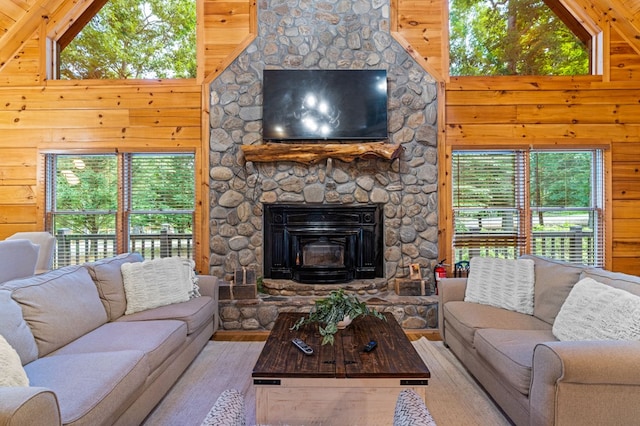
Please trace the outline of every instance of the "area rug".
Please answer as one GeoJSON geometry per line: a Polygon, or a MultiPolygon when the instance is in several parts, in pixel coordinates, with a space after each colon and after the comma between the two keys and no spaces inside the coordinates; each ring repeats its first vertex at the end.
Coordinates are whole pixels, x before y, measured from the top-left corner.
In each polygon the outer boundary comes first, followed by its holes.
{"type": "MultiPolygon", "coordinates": [[[[247,425],[255,425],[255,392],[252,385],[251,372],[263,346],[264,342],[246,342],[210,341],[180,379],[146,420],[145,425],[164,425],[199,426],[221,393],[227,389],[236,389],[244,394],[247,425]]],[[[431,372],[427,396],[427,405],[434,419],[439,426],[453,425],[458,426],[488,425],[497,426],[510,424],[501,412],[442,343],[421,338],[412,343],[431,372]]]]}

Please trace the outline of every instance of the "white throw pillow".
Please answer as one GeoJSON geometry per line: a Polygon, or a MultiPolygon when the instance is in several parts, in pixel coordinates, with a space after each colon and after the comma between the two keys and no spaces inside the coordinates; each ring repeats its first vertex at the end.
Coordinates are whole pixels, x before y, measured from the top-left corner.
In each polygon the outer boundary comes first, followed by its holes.
{"type": "Polygon", "coordinates": [[[130,314],[170,304],[188,301],[190,298],[199,296],[197,284],[197,277],[194,270],[195,264],[193,260],[176,257],[169,257],[140,262],[124,263],[121,267],[127,304],[125,314],[130,314]]]}
{"type": "Polygon", "coordinates": [[[591,278],[584,278],[574,286],[561,308],[553,324],[552,332],[557,339],[565,341],[586,340],[640,340],[640,297],[626,291],[603,284],[591,278]]]}
{"type": "Polygon", "coordinates": [[[530,259],[507,259],[475,257],[470,260],[470,269],[465,294],[465,301],[489,305],[526,314],[532,315],[534,310],[534,261],[530,259]]]}
{"type": "Polygon", "coordinates": [[[1,334],[0,337],[0,387],[29,387],[29,380],[23,367],[19,355],[15,350],[6,340],[1,334]]]}

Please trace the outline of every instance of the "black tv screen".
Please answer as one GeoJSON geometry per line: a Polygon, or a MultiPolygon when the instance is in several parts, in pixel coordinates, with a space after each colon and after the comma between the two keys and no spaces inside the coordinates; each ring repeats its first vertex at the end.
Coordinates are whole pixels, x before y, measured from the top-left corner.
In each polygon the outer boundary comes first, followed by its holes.
{"type": "Polygon", "coordinates": [[[272,141],[297,140],[379,140],[388,138],[387,123],[387,83],[386,70],[264,70],[263,79],[263,139],[272,141]]]}

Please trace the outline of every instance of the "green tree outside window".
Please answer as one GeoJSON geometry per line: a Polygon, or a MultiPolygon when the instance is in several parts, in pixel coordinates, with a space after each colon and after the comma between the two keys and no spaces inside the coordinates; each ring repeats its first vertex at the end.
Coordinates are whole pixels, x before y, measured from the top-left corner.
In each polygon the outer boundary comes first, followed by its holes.
{"type": "Polygon", "coordinates": [[[456,76],[544,75],[589,75],[589,50],[552,11],[542,0],[450,0],[449,32],[450,36],[450,74],[456,76]]]}

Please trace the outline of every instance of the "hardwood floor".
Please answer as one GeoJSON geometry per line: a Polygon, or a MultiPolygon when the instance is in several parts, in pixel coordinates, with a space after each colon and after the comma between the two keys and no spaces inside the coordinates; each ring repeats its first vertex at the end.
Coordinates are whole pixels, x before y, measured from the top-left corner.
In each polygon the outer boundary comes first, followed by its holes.
{"type": "MultiPolygon", "coordinates": [[[[214,335],[211,340],[218,341],[236,341],[247,342],[266,341],[270,331],[260,330],[253,331],[235,330],[218,330],[214,335]]],[[[441,339],[438,330],[429,330],[424,329],[420,330],[405,330],[405,332],[410,341],[414,341],[418,340],[422,337],[432,341],[440,341],[441,339]]]]}

